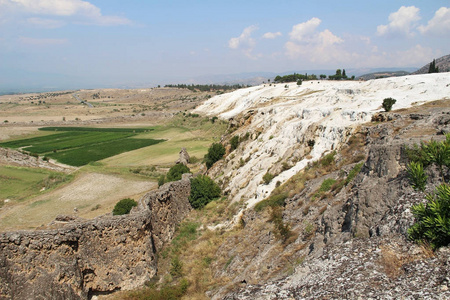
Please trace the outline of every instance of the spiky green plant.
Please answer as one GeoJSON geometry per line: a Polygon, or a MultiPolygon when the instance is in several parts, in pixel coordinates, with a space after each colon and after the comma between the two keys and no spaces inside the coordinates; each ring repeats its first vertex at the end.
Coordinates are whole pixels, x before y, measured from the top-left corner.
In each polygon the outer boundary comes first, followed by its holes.
{"type": "Polygon", "coordinates": [[[420,162],[415,162],[413,161],[408,164],[408,173],[411,185],[412,185],[415,190],[417,190],[424,191],[428,177],[426,176],[422,165],[420,162]]]}
{"type": "Polygon", "coordinates": [[[428,242],[434,250],[442,246],[446,246],[450,244],[450,186],[447,184],[442,184],[437,187],[434,194],[428,194],[426,197],[427,201],[426,206],[422,203],[415,205],[411,209],[416,219],[416,223],[408,229],[408,234],[411,239],[417,242],[428,242]]]}

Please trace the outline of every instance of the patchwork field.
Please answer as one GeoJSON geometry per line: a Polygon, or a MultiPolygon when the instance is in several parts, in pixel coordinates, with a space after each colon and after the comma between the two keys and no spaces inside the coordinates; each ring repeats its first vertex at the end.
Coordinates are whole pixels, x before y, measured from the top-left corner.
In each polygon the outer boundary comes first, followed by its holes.
{"type": "Polygon", "coordinates": [[[30,153],[36,154],[54,159],[61,163],[74,166],[82,166],[94,161],[96,161],[125,152],[153,145],[165,141],[161,139],[157,140],[153,139],[131,138],[152,130],[153,129],[133,128],[118,128],[60,127],[45,127],[38,130],[45,131],[62,132],[49,135],[1,143],[0,146],[11,148],[21,149],[30,153]]]}

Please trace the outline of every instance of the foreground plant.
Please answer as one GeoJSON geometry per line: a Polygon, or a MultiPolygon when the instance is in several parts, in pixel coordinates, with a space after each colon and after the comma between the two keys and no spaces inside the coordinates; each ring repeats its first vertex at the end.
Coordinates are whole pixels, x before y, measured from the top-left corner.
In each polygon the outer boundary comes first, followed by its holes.
{"type": "Polygon", "coordinates": [[[415,162],[413,161],[408,164],[408,174],[412,187],[416,190],[424,191],[428,177],[426,176],[422,165],[420,162],[415,162]]]}
{"type": "Polygon", "coordinates": [[[412,212],[416,219],[416,223],[408,230],[408,234],[411,239],[417,242],[425,242],[430,244],[434,250],[442,246],[446,246],[450,244],[450,186],[447,184],[442,184],[436,188],[436,192],[433,194],[428,194],[426,197],[427,201],[426,206],[422,203],[412,206],[412,212]]]}

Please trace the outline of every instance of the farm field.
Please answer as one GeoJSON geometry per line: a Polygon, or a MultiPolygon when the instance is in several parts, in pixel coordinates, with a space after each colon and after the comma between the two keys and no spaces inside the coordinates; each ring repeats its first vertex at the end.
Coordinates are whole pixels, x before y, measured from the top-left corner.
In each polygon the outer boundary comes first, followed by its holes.
{"type": "MultiPolygon", "coordinates": [[[[19,167],[15,165],[0,165],[0,231],[21,229],[44,228],[60,214],[91,218],[110,213],[116,202],[124,198],[132,198],[136,200],[157,186],[157,178],[166,172],[178,159],[180,150],[184,147],[195,161],[201,161],[211,144],[218,141],[229,125],[225,122],[212,120],[189,112],[192,108],[210,97],[210,93],[171,88],[124,90],[89,90],[76,92],[80,98],[94,104],[93,108],[81,104],[72,97],[74,91],[50,93],[0,96],[0,146],[21,150],[65,164],[76,166],[70,173],[59,173],[43,169],[19,167]]],[[[199,166],[191,165],[191,170],[198,172],[199,166]]]]}
{"type": "Polygon", "coordinates": [[[62,132],[49,135],[8,142],[0,143],[0,146],[21,149],[28,152],[55,159],[61,163],[74,166],[83,166],[90,162],[99,160],[125,152],[153,145],[165,141],[163,140],[129,138],[137,136],[141,132],[146,132],[152,129],[116,128],[96,128],[82,127],[78,128],[72,127],[45,127],[38,130],[47,131],[62,132]]]}

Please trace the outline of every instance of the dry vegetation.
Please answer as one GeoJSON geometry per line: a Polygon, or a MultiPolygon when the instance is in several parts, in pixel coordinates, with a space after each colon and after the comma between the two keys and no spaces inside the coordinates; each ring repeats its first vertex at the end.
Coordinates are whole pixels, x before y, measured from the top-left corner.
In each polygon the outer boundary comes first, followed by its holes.
{"type": "MultiPolygon", "coordinates": [[[[26,229],[39,227],[43,228],[59,214],[77,215],[83,218],[90,218],[110,212],[116,202],[123,198],[132,198],[138,200],[143,194],[157,187],[156,181],[175,161],[181,148],[185,146],[196,164],[190,166],[193,171],[199,171],[198,165],[210,144],[220,138],[227,125],[223,122],[212,123],[209,119],[189,114],[190,110],[217,92],[194,92],[186,89],[166,88],[153,88],[151,89],[125,90],[112,89],[104,90],[89,90],[0,96],[0,142],[53,134],[47,131],[38,131],[39,127],[50,126],[93,127],[151,127],[155,129],[147,134],[141,134],[136,138],[157,139],[166,139],[163,143],[120,154],[97,162],[91,163],[73,172],[69,180],[52,189],[44,189],[44,177],[49,175],[36,176],[34,169],[20,168],[20,175],[11,175],[7,179],[23,187],[23,192],[0,195],[0,230],[26,229]],[[81,103],[74,97],[75,93],[81,99],[93,105],[93,107],[81,103]]],[[[7,166],[13,168],[18,166],[7,166]]]]}

